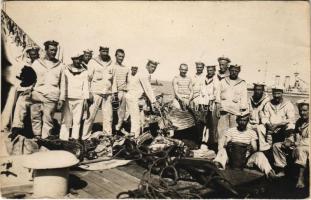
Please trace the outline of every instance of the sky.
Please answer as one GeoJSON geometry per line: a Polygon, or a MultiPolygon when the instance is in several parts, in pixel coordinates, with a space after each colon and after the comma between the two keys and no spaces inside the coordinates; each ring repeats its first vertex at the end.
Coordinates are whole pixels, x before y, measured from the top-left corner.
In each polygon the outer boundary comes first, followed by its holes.
{"type": "Polygon", "coordinates": [[[195,71],[195,61],[202,61],[208,65],[217,64],[217,58],[224,55],[230,58],[233,64],[238,64],[242,66],[240,76],[248,82],[265,81],[269,84],[273,83],[275,74],[283,76],[292,74],[297,71],[303,79],[310,83],[310,19],[308,2],[291,1],[259,2],[213,2],[209,1],[169,2],[151,1],[139,2],[102,2],[98,1],[92,2],[83,1],[77,2],[44,2],[38,1],[32,2],[15,1],[7,2],[4,8],[8,15],[35,41],[42,46],[44,41],[54,39],[60,43],[64,50],[64,59],[65,63],[70,63],[70,56],[88,48],[93,49],[96,57],[100,45],[110,47],[110,53],[113,58],[116,48],[123,48],[126,54],[124,64],[128,66],[137,65],[141,67],[145,66],[147,59],[154,59],[160,62],[155,75],[159,80],[172,80],[174,76],[178,74],[178,68],[181,63],[189,64],[189,76],[193,75],[195,71]]]}

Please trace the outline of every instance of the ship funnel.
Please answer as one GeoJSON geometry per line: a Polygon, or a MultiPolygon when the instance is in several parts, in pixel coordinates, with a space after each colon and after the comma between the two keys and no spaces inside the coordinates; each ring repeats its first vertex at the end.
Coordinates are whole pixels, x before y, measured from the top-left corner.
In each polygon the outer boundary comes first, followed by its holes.
{"type": "Polygon", "coordinates": [[[290,76],[285,76],[284,85],[285,90],[288,91],[290,88],[290,76]]]}
{"type": "Polygon", "coordinates": [[[280,76],[278,75],[277,76],[276,74],[275,79],[274,85],[277,85],[275,86],[280,85],[280,76]]]}

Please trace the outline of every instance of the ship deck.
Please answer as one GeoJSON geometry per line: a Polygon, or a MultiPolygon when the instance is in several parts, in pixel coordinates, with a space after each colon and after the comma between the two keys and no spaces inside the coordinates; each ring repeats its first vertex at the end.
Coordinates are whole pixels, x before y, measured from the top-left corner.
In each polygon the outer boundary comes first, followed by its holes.
{"type": "MultiPolygon", "coordinates": [[[[69,194],[64,198],[75,199],[84,199],[86,198],[95,199],[99,198],[104,199],[116,199],[119,193],[137,189],[141,178],[145,169],[134,162],[130,162],[129,164],[111,169],[92,171],[88,171],[75,167],[70,170],[69,183],[69,194]]],[[[231,183],[237,191],[245,194],[250,193],[252,194],[251,198],[305,198],[309,196],[309,193],[307,189],[303,190],[299,190],[295,189],[294,181],[289,179],[283,178],[277,180],[269,181],[263,176],[263,174],[255,170],[238,171],[234,170],[227,170],[223,172],[225,176],[231,183]],[[258,196],[254,196],[255,193],[258,192],[258,196]]],[[[1,192],[4,198],[31,198],[33,187],[31,184],[3,189],[2,187],[1,192]]],[[[230,198],[230,196],[225,196],[220,192],[208,187],[207,192],[207,198],[230,198]]],[[[184,186],[189,183],[181,181],[181,186],[184,186]]]]}

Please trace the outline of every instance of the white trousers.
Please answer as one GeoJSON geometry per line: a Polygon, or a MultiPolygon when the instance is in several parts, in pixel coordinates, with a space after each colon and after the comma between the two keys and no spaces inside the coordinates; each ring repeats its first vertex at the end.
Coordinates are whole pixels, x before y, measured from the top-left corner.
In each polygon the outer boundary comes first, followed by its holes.
{"type": "MultiPolygon", "coordinates": [[[[309,156],[309,146],[303,145],[299,146],[298,146],[293,149],[292,155],[295,161],[295,163],[300,165],[304,167],[306,166],[307,160],[309,156]]],[[[282,142],[278,142],[273,145],[273,154],[275,162],[275,166],[283,168],[287,165],[286,157],[287,155],[282,148],[282,142]]]]}
{"type": "MultiPolygon", "coordinates": [[[[246,164],[247,167],[252,167],[256,166],[263,172],[267,175],[270,171],[272,169],[270,164],[268,160],[262,152],[256,152],[249,157],[246,164]]],[[[223,148],[219,150],[214,160],[215,162],[219,162],[224,170],[228,161],[228,156],[225,148],[223,148]]]]}
{"type": "Polygon", "coordinates": [[[82,140],[86,140],[87,139],[91,136],[93,123],[94,123],[96,115],[100,107],[102,111],[102,113],[103,131],[108,134],[112,135],[112,112],[111,95],[104,97],[101,96],[96,94],[93,94],[94,100],[93,105],[92,103],[90,107],[89,105],[89,111],[90,115],[89,116],[84,122],[82,136],[82,140]]]}
{"type": "Polygon", "coordinates": [[[259,151],[265,151],[271,148],[271,146],[266,140],[266,129],[264,125],[262,124],[248,124],[248,128],[249,128],[257,133],[259,144],[259,151]]]}
{"type": "Polygon", "coordinates": [[[224,135],[226,131],[230,128],[236,127],[237,125],[236,120],[236,116],[230,113],[222,113],[219,119],[218,124],[217,130],[218,138],[218,150],[222,149],[224,145],[225,141],[225,139],[224,135]]]}
{"type": "Polygon", "coordinates": [[[143,125],[143,120],[144,118],[143,111],[140,111],[139,106],[139,99],[136,97],[126,94],[125,97],[126,104],[126,108],[128,113],[131,117],[131,134],[133,134],[136,139],[140,134],[141,128],[143,125]]]}
{"type": "Polygon", "coordinates": [[[68,140],[70,136],[70,128],[72,128],[72,132],[71,137],[75,139],[79,139],[80,135],[80,131],[81,121],[83,113],[83,105],[85,100],[77,99],[66,99],[64,107],[62,113],[62,119],[60,133],[60,139],[63,140],[68,140]]]}
{"type": "Polygon", "coordinates": [[[120,105],[117,112],[118,116],[118,122],[116,126],[116,130],[120,130],[121,127],[124,120],[125,120],[126,114],[126,97],[125,99],[126,92],[122,91],[118,91],[118,98],[120,102],[120,105]]]}

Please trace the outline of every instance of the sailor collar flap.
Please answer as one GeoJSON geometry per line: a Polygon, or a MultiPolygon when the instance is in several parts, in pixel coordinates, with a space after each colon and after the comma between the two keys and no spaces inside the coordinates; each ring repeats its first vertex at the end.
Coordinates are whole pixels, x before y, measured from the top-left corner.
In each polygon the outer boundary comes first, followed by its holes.
{"type": "Polygon", "coordinates": [[[195,74],[193,78],[196,79],[204,78],[204,74],[202,72],[201,74],[197,75],[199,74],[195,74]]]}
{"type": "Polygon", "coordinates": [[[264,94],[258,102],[255,102],[252,95],[250,98],[250,102],[251,101],[253,107],[257,107],[260,106],[263,101],[267,98],[268,98],[268,95],[266,94],[264,94]]]}
{"type": "Polygon", "coordinates": [[[229,72],[227,71],[224,73],[223,74],[218,71],[217,76],[220,78],[224,78],[229,76],[229,72]]]}
{"type": "Polygon", "coordinates": [[[206,86],[207,85],[211,84],[214,80],[214,77],[210,78],[206,78],[205,81],[206,86]]]}
{"type": "MultiPolygon", "coordinates": [[[[49,68],[45,62],[44,59],[38,59],[38,62],[43,66],[46,68],[49,68]]],[[[54,68],[60,65],[62,63],[58,60],[56,59],[53,61],[55,61],[54,65],[50,68],[54,68]]]]}
{"type": "Polygon", "coordinates": [[[94,58],[93,57],[94,61],[95,61],[100,65],[104,67],[105,67],[111,64],[112,60],[109,60],[109,62],[105,62],[98,56],[94,58]]]}
{"type": "Polygon", "coordinates": [[[238,78],[236,80],[232,81],[229,77],[230,76],[227,76],[224,78],[228,85],[232,85],[235,86],[243,82],[245,82],[245,80],[238,78]]]}
{"type": "Polygon", "coordinates": [[[276,105],[273,105],[271,101],[273,100],[270,100],[270,107],[276,112],[282,109],[289,104],[289,101],[287,101],[283,100],[280,104],[276,105]]]}
{"type": "Polygon", "coordinates": [[[304,122],[301,126],[300,128],[299,126],[300,131],[301,131],[308,127],[309,126],[309,122],[305,123],[304,122]]]}
{"type": "Polygon", "coordinates": [[[68,71],[72,74],[75,75],[82,73],[83,71],[87,71],[86,70],[84,67],[78,68],[74,67],[73,64],[71,64],[67,66],[68,71]]]}

